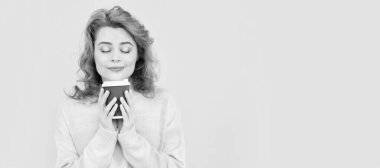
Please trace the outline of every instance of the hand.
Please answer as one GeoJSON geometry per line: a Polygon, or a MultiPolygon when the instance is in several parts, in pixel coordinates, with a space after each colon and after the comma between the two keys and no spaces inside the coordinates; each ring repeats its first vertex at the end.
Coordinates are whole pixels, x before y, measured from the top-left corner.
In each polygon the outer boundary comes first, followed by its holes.
{"type": "Polygon", "coordinates": [[[122,97],[120,97],[120,100],[122,104],[121,103],[120,108],[123,118],[123,120],[122,121],[118,121],[118,126],[119,128],[122,127],[120,131],[120,133],[124,132],[131,129],[134,125],[135,116],[134,113],[134,108],[132,100],[130,93],[126,90],[124,93],[127,100],[127,101],[122,97]]]}
{"type": "Polygon", "coordinates": [[[115,104],[115,103],[117,99],[115,98],[112,99],[107,106],[105,106],[106,102],[107,99],[110,93],[107,90],[104,94],[104,90],[102,87],[99,94],[98,102],[98,106],[100,110],[99,117],[101,126],[106,129],[112,131],[117,131],[117,125],[116,121],[113,121],[112,119],[115,113],[117,108],[118,108],[118,104],[115,104]]]}

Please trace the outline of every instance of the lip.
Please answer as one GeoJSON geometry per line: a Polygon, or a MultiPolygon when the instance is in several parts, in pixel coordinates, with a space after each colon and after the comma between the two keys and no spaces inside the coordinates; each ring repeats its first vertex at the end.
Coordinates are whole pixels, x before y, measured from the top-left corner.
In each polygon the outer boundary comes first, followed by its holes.
{"type": "Polygon", "coordinates": [[[108,69],[115,72],[118,72],[124,69],[124,67],[109,67],[108,69]]]}

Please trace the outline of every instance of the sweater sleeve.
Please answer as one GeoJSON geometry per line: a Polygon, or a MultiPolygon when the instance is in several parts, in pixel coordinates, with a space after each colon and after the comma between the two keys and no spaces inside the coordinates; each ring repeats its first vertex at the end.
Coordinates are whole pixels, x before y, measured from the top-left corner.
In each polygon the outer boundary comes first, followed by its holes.
{"type": "Polygon", "coordinates": [[[58,115],[57,120],[57,124],[55,134],[55,140],[57,151],[56,168],[104,168],[108,167],[111,162],[112,157],[115,147],[117,139],[117,132],[112,132],[107,130],[100,126],[92,140],[89,143],[84,150],[83,154],[79,155],[76,149],[65,116],[63,109],[58,115]]]}
{"type": "Polygon", "coordinates": [[[159,151],[150,145],[150,143],[142,136],[137,133],[133,125],[130,129],[123,133],[118,135],[118,139],[122,149],[125,159],[135,168],[185,168],[185,146],[183,130],[181,124],[181,117],[176,104],[173,99],[169,99],[164,116],[167,119],[164,125],[163,146],[163,150],[159,151]]]}

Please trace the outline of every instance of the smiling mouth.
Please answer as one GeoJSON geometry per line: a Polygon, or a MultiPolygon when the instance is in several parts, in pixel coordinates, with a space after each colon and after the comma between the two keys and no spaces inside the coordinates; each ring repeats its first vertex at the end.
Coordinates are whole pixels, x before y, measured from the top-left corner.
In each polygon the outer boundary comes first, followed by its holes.
{"type": "Polygon", "coordinates": [[[114,72],[118,72],[124,69],[124,67],[120,68],[107,68],[110,70],[114,72]]]}

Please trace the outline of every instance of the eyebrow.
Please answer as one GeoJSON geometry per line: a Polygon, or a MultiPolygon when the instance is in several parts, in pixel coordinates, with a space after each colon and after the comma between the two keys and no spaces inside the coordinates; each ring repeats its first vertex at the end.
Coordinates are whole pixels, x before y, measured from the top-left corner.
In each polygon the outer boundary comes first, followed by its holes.
{"type": "Polygon", "coordinates": [[[126,42],[121,42],[120,45],[128,44],[132,46],[134,45],[130,42],[128,41],[126,42]]]}
{"type": "MultiPolygon", "coordinates": [[[[97,44],[99,45],[103,44],[112,45],[112,43],[104,41],[100,42],[97,44]]],[[[121,42],[120,45],[123,45],[128,44],[132,46],[134,45],[130,42],[126,41],[127,42],[121,42]]]]}

